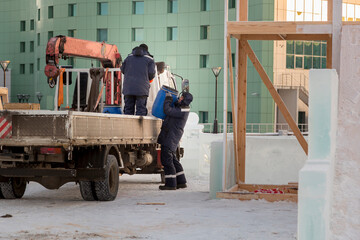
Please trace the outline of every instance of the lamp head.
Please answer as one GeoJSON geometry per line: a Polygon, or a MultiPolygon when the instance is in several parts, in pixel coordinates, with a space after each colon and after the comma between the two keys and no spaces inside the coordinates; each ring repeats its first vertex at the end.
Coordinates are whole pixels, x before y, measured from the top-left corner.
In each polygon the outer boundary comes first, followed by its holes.
{"type": "Polygon", "coordinates": [[[218,76],[220,73],[222,68],[220,67],[213,67],[211,68],[213,73],[215,76],[215,77],[219,77],[218,76]]]}

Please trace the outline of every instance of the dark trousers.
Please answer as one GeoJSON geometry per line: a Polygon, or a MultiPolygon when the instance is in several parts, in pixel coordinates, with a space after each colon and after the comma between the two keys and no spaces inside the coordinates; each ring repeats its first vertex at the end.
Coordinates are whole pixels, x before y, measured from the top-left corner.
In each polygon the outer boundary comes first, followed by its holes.
{"type": "Polygon", "coordinates": [[[169,147],[163,146],[161,148],[161,162],[164,168],[165,178],[165,186],[174,187],[178,184],[185,184],[186,180],[182,165],[179,161],[176,156],[176,152],[172,151],[169,147]]]}
{"type": "Polygon", "coordinates": [[[135,105],[136,107],[136,115],[141,116],[146,116],[147,114],[147,110],[146,106],[147,102],[147,96],[139,96],[131,95],[128,95],[124,96],[125,103],[124,108],[124,114],[130,115],[134,115],[135,113],[135,105]]]}

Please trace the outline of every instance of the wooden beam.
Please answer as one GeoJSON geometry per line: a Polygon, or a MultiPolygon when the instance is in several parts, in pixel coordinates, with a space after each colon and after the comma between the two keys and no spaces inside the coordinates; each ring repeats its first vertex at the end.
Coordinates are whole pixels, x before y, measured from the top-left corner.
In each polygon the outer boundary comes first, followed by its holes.
{"type": "Polygon", "coordinates": [[[327,7],[328,11],[327,12],[327,20],[328,22],[332,22],[333,18],[333,2],[332,0],[328,0],[327,7]]]}
{"type": "Polygon", "coordinates": [[[327,42],[327,46],[326,61],[326,68],[331,69],[332,67],[332,37],[328,39],[327,42]]]}
{"type": "Polygon", "coordinates": [[[238,162],[238,172],[239,170],[238,177],[239,175],[238,183],[245,183],[245,174],[246,142],[246,121],[247,87],[247,55],[241,43],[244,40],[240,40],[239,47],[239,54],[238,59],[239,57],[238,78],[238,98],[237,111],[238,115],[237,120],[237,128],[238,132],[237,136],[238,138],[237,143],[238,159],[237,164],[238,162]]]}
{"type": "Polygon", "coordinates": [[[245,21],[239,21],[235,22],[228,22],[227,24],[228,34],[234,35],[239,34],[332,34],[332,25],[327,22],[266,22],[260,22],[253,21],[249,22],[245,21]]]}
{"type": "Polygon", "coordinates": [[[248,19],[248,0],[240,0],[239,9],[240,7],[239,12],[239,20],[242,21],[247,21],[248,19]]]}
{"type": "Polygon", "coordinates": [[[278,34],[245,34],[239,35],[241,34],[236,34],[232,36],[238,39],[247,40],[266,40],[270,41],[275,40],[279,41],[284,40],[313,40],[317,41],[322,40],[326,41],[330,38],[333,37],[329,34],[288,34],[284,36],[282,36],[278,34]]]}
{"type": "MultiPolygon", "coordinates": [[[[236,183],[238,183],[239,176],[238,173],[238,166],[237,161],[238,157],[237,148],[237,133],[236,120],[235,103],[235,99],[234,84],[232,56],[231,45],[231,40],[229,34],[227,37],[227,44],[228,62],[230,74],[230,78],[231,96],[232,118],[233,118],[233,130],[234,146],[234,150],[235,162],[234,160],[236,179],[236,183]]],[[[227,65],[225,71],[227,71],[227,65]]]]}
{"type": "Polygon", "coordinates": [[[297,194],[289,194],[291,193],[283,194],[263,194],[259,193],[239,192],[217,192],[216,195],[217,198],[231,199],[248,200],[256,200],[263,199],[270,202],[282,201],[286,201],[297,202],[298,196],[297,194]]]}
{"type": "Polygon", "coordinates": [[[259,61],[256,55],[251,48],[251,47],[247,41],[241,41],[241,44],[243,48],[252,62],[255,68],[258,72],[262,80],[267,88],[268,88],[269,92],[273,98],[290,127],[294,133],[305,153],[308,154],[308,145],[306,141],[295,122],[291,116],[286,106],[282,100],[280,96],[274,87],[271,81],[266,72],[259,61]]]}

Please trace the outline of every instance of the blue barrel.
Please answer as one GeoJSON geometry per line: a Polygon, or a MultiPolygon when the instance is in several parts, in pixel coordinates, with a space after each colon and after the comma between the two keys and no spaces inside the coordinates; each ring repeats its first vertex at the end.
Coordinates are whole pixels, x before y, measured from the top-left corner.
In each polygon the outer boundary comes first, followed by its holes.
{"type": "Polygon", "coordinates": [[[116,105],[105,105],[103,111],[103,113],[114,114],[122,114],[121,107],[116,105]]]}
{"type": "Polygon", "coordinates": [[[171,93],[171,94],[173,98],[173,103],[177,101],[178,97],[177,99],[178,92],[177,90],[163,85],[159,91],[154,102],[152,109],[152,115],[161,119],[165,119],[166,116],[164,112],[163,107],[167,92],[171,93]]]}

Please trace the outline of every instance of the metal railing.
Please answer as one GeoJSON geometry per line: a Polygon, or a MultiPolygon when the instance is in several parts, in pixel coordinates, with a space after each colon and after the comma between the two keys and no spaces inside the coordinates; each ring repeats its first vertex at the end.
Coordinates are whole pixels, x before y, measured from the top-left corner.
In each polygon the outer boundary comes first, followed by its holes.
{"type": "MultiPolygon", "coordinates": [[[[263,123],[247,123],[246,126],[246,132],[249,133],[276,133],[281,131],[285,131],[291,133],[292,131],[288,124],[284,123],[283,124],[263,123]]],[[[203,131],[205,133],[212,133],[213,131],[213,123],[201,123],[203,124],[200,124],[204,126],[203,131]]],[[[301,132],[308,132],[308,124],[298,124],[298,126],[301,132]]],[[[228,122],[227,127],[227,132],[232,134],[233,130],[233,124],[228,122]]],[[[224,129],[224,124],[220,123],[218,125],[218,131],[219,133],[223,133],[224,129]]]]}

